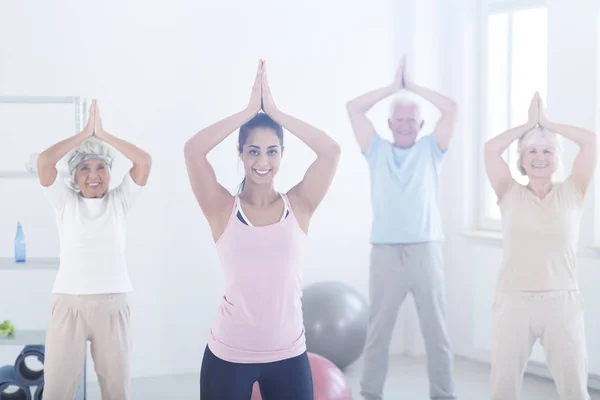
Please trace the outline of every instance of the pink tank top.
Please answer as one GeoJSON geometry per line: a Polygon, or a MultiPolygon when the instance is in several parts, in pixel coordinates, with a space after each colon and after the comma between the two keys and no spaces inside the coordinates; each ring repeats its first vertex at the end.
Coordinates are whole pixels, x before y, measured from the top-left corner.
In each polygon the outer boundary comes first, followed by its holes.
{"type": "Polygon", "coordinates": [[[302,293],[302,273],[308,236],[300,227],[286,195],[282,195],[290,214],[280,221],[271,225],[254,227],[243,223],[235,216],[240,201],[236,195],[234,207],[226,228],[216,244],[217,251],[225,277],[225,294],[219,307],[216,320],[211,327],[208,346],[216,356],[226,361],[238,363],[261,363],[277,361],[297,356],[306,351],[301,301],[302,293]]]}

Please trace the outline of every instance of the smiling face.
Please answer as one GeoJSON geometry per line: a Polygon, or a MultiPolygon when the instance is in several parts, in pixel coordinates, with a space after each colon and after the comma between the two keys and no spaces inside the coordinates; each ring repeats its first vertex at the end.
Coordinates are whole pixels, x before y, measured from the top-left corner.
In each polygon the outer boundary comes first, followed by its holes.
{"type": "Polygon", "coordinates": [[[279,138],[275,130],[267,127],[257,127],[250,130],[246,140],[240,152],[240,157],[244,165],[246,179],[260,185],[265,184],[270,184],[278,171],[280,166],[283,147],[279,138]]]}
{"type": "Polygon", "coordinates": [[[410,147],[415,143],[417,136],[423,125],[423,121],[420,116],[420,112],[418,107],[416,104],[397,102],[392,105],[390,117],[388,120],[388,125],[392,132],[395,145],[401,148],[406,148],[410,147]]]}
{"type": "Polygon", "coordinates": [[[87,198],[102,198],[108,189],[110,180],[110,170],[107,164],[103,160],[95,159],[90,159],[80,163],[76,168],[74,178],[75,183],[80,190],[81,196],[87,198]]]}
{"type": "Polygon", "coordinates": [[[519,163],[519,168],[523,174],[532,178],[545,178],[550,179],[557,169],[558,164],[556,135],[543,129],[535,129],[526,135],[519,143],[520,156],[519,163]]]}

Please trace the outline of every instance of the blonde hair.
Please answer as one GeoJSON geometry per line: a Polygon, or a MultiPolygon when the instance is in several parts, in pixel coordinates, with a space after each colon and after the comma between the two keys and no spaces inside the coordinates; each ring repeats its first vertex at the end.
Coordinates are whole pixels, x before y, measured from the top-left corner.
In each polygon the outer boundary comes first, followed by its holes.
{"type": "Polygon", "coordinates": [[[536,127],[527,132],[519,138],[517,146],[518,157],[517,162],[517,168],[521,175],[526,176],[527,174],[522,164],[522,159],[524,151],[529,148],[541,139],[542,139],[549,143],[551,147],[556,150],[556,170],[559,171],[561,160],[558,153],[561,149],[557,134],[548,130],[545,128],[537,125],[536,127]]]}
{"type": "Polygon", "coordinates": [[[114,157],[111,148],[106,144],[100,140],[94,137],[90,137],[83,142],[69,154],[67,161],[70,177],[70,184],[74,190],[79,191],[80,189],[77,184],[75,179],[77,168],[81,163],[91,159],[103,160],[109,168],[109,172],[112,167],[114,157]]]}

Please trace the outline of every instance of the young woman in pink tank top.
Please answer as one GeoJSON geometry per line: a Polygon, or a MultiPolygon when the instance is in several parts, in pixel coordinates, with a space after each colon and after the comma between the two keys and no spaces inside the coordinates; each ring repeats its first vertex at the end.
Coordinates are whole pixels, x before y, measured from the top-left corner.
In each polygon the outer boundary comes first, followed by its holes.
{"type": "Polygon", "coordinates": [[[525,368],[535,342],[539,340],[544,349],[549,369],[556,383],[560,399],[586,400],[590,398],[587,389],[588,370],[583,303],[576,277],[577,245],[584,198],[596,167],[596,133],[579,128],[547,121],[542,108],[540,96],[537,92],[531,101],[528,123],[513,128],[487,142],[485,148],[486,173],[497,196],[502,218],[504,255],[493,308],[493,332],[491,380],[492,400],[519,398],[525,368]],[[553,182],[552,177],[558,168],[556,132],[579,145],[579,153],[573,164],[570,176],[564,182],[553,182]],[[502,156],[504,152],[514,140],[518,140],[519,161],[518,170],[530,180],[525,187],[514,180],[502,156]]]}
{"type": "Polygon", "coordinates": [[[216,319],[210,328],[209,339],[203,358],[201,373],[201,399],[250,400],[254,383],[258,381],[263,400],[313,400],[312,377],[306,351],[301,305],[302,275],[308,228],[311,217],[329,189],[337,167],[340,155],[340,146],[323,132],[280,111],[274,103],[267,80],[265,62],[260,60],[249,104],[246,109],[200,131],[185,144],[185,157],[189,177],[194,194],[209,223],[225,278],[225,289],[216,319]],[[279,169],[283,152],[283,127],[293,133],[316,153],[317,157],[300,182],[285,194],[275,191],[273,180],[279,169]],[[245,177],[237,195],[233,195],[217,182],[215,173],[207,158],[207,154],[239,127],[238,151],[245,168],[245,177]]]}

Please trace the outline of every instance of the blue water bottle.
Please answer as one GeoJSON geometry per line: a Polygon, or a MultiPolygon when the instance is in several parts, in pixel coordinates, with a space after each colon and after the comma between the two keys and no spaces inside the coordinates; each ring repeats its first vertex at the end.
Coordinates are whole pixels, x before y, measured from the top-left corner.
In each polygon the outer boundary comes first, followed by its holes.
{"type": "Polygon", "coordinates": [[[15,239],[15,263],[24,263],[26,259],[26,252],[25,239],[23,230],[22,225],[18,221],[16,234],[15,239]]]}

